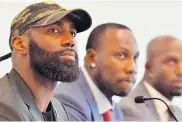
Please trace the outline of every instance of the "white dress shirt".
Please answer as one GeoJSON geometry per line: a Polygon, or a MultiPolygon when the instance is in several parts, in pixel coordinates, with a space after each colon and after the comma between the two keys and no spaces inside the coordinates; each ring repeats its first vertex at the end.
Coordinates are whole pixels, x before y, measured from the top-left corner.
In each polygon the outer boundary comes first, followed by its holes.
{"type": "MultiPolygon", "coordinates": [[[[168,121],[169,115],[168,110],[165,104],[162,102],[158,100],[154,100],[154,104],[156,109],[161,121],[168,121]]],[[[169,105],[171,105],[171,101],[168,99],[154,88],[147,82],[145,80],[144,84],[148,91],[151,97],[155,97],[159,98],[163,100],[169,105]]]]}
{"type": "Polygon", "coordinates": [[[82,67],[82,70],[85,77],[92,92],[95,99],[96,103],[98,107],[99,113],[102,119],[102,114],[109,110],[112,110],[114,106],[113,106],[107,98],[100,90],[92,80],[87,71],[85,67],[82,67]]]}

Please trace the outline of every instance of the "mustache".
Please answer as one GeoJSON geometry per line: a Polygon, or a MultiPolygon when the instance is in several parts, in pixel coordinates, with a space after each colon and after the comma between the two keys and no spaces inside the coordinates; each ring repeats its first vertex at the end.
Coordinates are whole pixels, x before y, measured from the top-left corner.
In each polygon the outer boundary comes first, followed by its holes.
{"type": "Polygon", "coordinates": [[[58,51],[53,52],[55,56],[56,55],[60,55],[67,51],[70,51],[74,53],[76,59],[78,59],[78,55],[76,51],[74,49],[68,48],[64,48],[66,49],[62,49],[58,51]]]}

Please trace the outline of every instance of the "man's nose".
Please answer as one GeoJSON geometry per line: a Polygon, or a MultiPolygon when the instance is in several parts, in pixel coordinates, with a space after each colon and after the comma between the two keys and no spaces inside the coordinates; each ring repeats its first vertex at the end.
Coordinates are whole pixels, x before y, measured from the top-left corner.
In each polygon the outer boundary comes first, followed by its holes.
{"type": "Polygon", "coordinates": [[[63,38],[61,42],[61,46],[66,47],[74,47],[75,45],[75,41],[73,37],[70,33],[71,32],[65,32],[63,38]]]}

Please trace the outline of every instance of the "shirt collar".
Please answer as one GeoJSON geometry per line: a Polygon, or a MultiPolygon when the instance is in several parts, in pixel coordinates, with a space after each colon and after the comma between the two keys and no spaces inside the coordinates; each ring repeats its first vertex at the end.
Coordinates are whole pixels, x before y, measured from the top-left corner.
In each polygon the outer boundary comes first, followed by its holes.
{"type": "Polygon", "coordinates": [[[92,92],[98,107],[99,113],[99,114],[103,115],[102,114],[109,110],[114,108],[114,103],[111,104],[109,100],[107,98],[100,90],[92,80],[87,71],[85,67],[82,67],[82,70],[87,82],[88,82],[88,84],[92,92]]]}
{"type": "MultiPolygon", "coordinates": [[[[149,82],[144,81],[144,84],[148,91],[151,97],[155,97],[156,99],[156,97],[163,100],[169,105],[171,105],[171,101],[159,92],[148,83],[149,82]]],[[[154,106],[155,104],[156,108],[160,108],[161,109],[157,111],[163,112],[166,112],[167,110],[167,108],[165,104],[160,101],[156,100],[154,100],[154,106]]]]}

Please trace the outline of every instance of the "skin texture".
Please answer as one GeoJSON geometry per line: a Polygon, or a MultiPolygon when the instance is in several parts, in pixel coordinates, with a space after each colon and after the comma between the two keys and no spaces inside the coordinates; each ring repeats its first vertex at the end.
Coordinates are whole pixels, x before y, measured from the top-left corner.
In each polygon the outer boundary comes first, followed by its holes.
{"type": "Polygon", "coordinates": [[[58,82],[56,81],[66,82],[70,82],[74,80],[78,77],[79,72],[78,63],[78,58],[76,53],[75,42],[76,30],[73,22],[67,18],[63,18],[63,19],[53,24],[40,27],[33,27],[26,30],[22,35],[18,36],[14,36],[12,39],[12,45],[13,49],[12,56],[13,68],[17,71],[28,86],[32,92],[35,97],[38,107],[42,112],[46,112],[47,107],[50,102],[52,95],[53,90],[58,82]],[[74,72],[77,71],[77,73],[74,72]]]}
{"type": "Polygon", "coordinates": [[[100,34],[98,34],[97,41],[97,45],[95,49],[88,49],[85,58],[85,66],[92,79],[99,88],[106,96],[111,102],[111,97],[114,95],[124,96],[128,94],[132,87],[135,82],[135,76],[137,71],[136,62],[138,55],[139,55],[137,46],[135,38],[130,30],[126,29],[122,29],[113,27],[108,27],[100,34]],[[92,67],[92,64],[95,64],[95,67],[92,67]]]}
{"type": "Polygon", "coordinates": [[[146,81],[150,84],[157,90],[170,100],[175,96],[180,96],[182,91],[182,44],[181,40],[171,36],[161,36],[153,39],[149,44],[147,50],[147,60],[145,68],[146,69],[145,73],[145,77],[146,81]]]}

